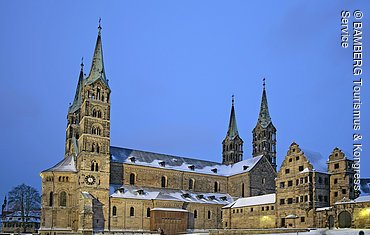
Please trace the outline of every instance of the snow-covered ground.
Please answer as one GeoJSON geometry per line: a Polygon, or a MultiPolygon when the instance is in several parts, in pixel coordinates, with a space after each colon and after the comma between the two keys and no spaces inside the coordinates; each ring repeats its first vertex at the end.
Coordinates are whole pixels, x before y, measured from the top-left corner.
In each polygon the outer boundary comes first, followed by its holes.
{"type": "Polygon", "coordinates": [[[319,229],[315,230],[312,230],[309,232],[289,233],[279,233],[279,235],[298,235],[296,234],[305,235],[359,235],[359,232],[362,231],[367,235],[370,235],[370,229],[334,229],[330,230],[326,229],[319,229]]]}
{"type": "MultiPolygon", "coordinates": [[[[359,231],[363,231],[365,235],[370,235],[370,229],[334,229],[330,230],[326,229],[319,229],[315,230],[311,230],[310,232],[288,233],[279,233],[275,235],[298,235],[296,234],[303,235],[359,235],[359,231]]],[[[192,235],[206,235],[209,233],[192,233],[192,235]]],[[[265,235],[267,234],[262,234],[265,235]]]]}

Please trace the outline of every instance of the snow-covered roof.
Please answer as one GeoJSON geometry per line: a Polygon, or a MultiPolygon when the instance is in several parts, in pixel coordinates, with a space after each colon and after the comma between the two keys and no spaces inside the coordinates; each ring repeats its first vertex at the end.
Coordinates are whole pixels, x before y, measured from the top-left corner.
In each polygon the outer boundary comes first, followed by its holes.
{"type": "Polygon", "coordinates": [[[314,170],[321,172],[327,173],[328,172],[327,168],[327,164],[325,159],[324,159],[320,153],[305,149],[302,149],[303,154],[312,165],[314,170]]]}
{"type": "Polygon", "coordinates": [[[333,208],[331,207],[322,207],[320,208],[316,208],[316,211],[323,211],[330,210],[333,208]]]}
{"type": "MultiPolygon", "coordinates": [[[[21,211],[17,211],[6,215],[5,220],[4,218],[3,222],[17,222],[21,221],[22,215],[21,211]]],[[[27,222],[32,222],[39,223],[40,221],[40,211],[30,211],[28,215],[28,219],[27,222]]]]}
{"type": "Polygon", "coordinates": [[[196,203],[215,204],[225,205],[234,202],[232,198],[229,194],[221,193],[206,193],[196,192],[181,190],[170,189],[154,188],[140,187],[125,185],[120,187],[116,185],[110,185],[110,193],[111,197],[116,198],[123,198],[145,200],[171,200],[196,203]]]}
{"type": "Polygon", "coordinates": [[[365,195],[367,196],[361,196],[355,199],[354,202],[357,203],[366,202],[370,202],[370,195],[365,195]]]}
{"type": "Polygon", "coordinates": [[[335,204],[350,204],[357,203],[370,202],[370,195],[365,195],[367,196],[361,196],[353,200],[345,200],[345,198],[341,201],[336,202],[335,204]]]}
{"type": "Polygon", "coordinates": [[[72,155],[66,157],[54,166],[48,169],[43,171],[44,172],[77,172],[76,166],[75,165],[74,156],[72,155]]]}
{"type": "Polygon", "coordinates": [[[293,219],[298,218],[298,216],[294,214],[290,214],[285,217],[287,219],[293,219]]]}
{"type": "Polygon", "coordinates": [[[156,153],[131,149],[115,147],[111,146],[110,150],[111,152],[111,161],[120,163],[153,167],[160,168],[183,171],[189,172],[193,172],[205,174],[228,176],[250,171],[262,157],[262,155],[249,159],[244,160],[239,162],[232,165],[224,165],[220,163],[216,162],[202,160],[156,153]]]}
{"type": "Polygon", "coordinates": [[[225,207],[222,208],[237,208],[242,207],[253,206],[269,204],[274,204],[276,201],[276,195],[274,192],[273,194],[269,194],[256,196],[241,198],[238,199],[234,202],[225,206],[225,207]]]}
{"type": "Polygon", "coordinates": [[[150,210],[153,211],[164,211],[179,212],[188,212],[188,211],[184,209],[174,208],[154,208],[150,210]]]}
{"type": "Polygon", "coordinates": [[[94,199],[94,197],[88,192],[84,191],[82,192],[81,193],[82,197],[86,199],[94,199]]]}

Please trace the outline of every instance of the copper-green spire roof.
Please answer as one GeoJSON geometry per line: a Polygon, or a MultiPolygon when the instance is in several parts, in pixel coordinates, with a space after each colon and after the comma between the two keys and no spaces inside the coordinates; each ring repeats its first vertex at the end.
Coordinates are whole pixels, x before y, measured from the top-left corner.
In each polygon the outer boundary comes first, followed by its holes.
{"type": "Polygon", "coordinates": [[[83,57],[82,59],[81,66],[78,83],[77,86],[75,95],[74,100],[72,104],[69,108],[69,112],[75,112],[80,106],[82,102],[82,91],[84,79],[84,72],[83,67],[84,69],[83,57]]]}
{"type": "Polygon", "coordinates": [[[93,56],[91,69],[86,81],[88,84],[94,82],[99,79],[103,81],[109,88],[108,83],[108,82],[106,78],[104,66],[103,57],[102,43],[101,34],[101,29],[102,29],[101,25],[101,21],[99,18],[98,34],[95,48],[93,56]]]}
{"type": "Polygon", "coordinates": [[[234,94],[232,97],[232,106],[230,115],[229,128],[228,126],[227,137],[228,137],[232,139],[239,135],[238,132],[236,120],[236,117],[234,107],[234,94]]]}
{"type": "Polygon", "coordinates": [[[259,125],[260,123],[262,127],[265,128],[271,123],[271,118],[269,114],[267,99],[266,91],[265,86],[265,79],[263,79],[263,90],[261,103],[259,116],[258,121],[259,125]]]}

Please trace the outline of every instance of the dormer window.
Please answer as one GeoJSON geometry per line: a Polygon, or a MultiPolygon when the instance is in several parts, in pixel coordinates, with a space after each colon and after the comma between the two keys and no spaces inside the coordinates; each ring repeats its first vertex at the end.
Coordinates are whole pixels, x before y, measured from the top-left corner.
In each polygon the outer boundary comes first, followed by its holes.
{"type": "Polygon", "coordinates": [[[185,198],[190,198],[190,194],[189,193],[185,193],[181,195],[185,198]]]}
{"type": "Polygon", "coordinates": [[[215,200],[216,198],[216,197],[212,195],[213,196],[209,196],[208,199],[211,200],[215,200]]]}
{"type": "Polygon", "coordinates": [[[243,170],[247,170],[248,168],[248,166],[244,165],[243,168],[243,170]]]}
{"type": "Polygon", "coordinates": [[[161,167],[165,167],[165,162],[164,161],[160,161],[159,164],[161,167]]]}
{"type": "Polygon", "coordinates": [[[135,163],[136,162],[136,158],[135,157],[131,157],[129,158],[130,162],[135,163]]]}
{"type": "Polygon", "coordinates": [[[223,196],[219,198],[223,201],[226,201],[227,199],[227,197],[225,196],[223,196]]]}
{"type": "Polygon", "coordinates": [[[124,193],[124,188],[121,188],[117,189],[117,192],[122,193],[124,193]]]}
{"type": "Polygon", "coordinates": [[[140,190],[137,190],[138,195],[144,195],[145,193],[143,189],[138,189],[140,190]]]}
{"type": "Polygon", "coordinates": [[[210,170],[214,173],[217,173],[217,168],[214,168],[210,170]]]}
{"type": "Polygon", "coordinates": [[[195,166],[193,165],[189,165],[188,168],[193,171],[195,170],[195,166]]]}

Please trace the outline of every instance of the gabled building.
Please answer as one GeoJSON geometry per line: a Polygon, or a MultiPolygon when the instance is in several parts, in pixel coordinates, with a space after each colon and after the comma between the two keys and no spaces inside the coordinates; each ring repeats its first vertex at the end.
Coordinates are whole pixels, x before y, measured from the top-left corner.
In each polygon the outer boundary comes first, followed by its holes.
{"type": "MultiPolygon", "coordinates": [[[[365,179],[361,180],[361,196],[356,198],[354,187],[354,171],[352,167],[353,161],[338,148],[334,148],[327,161],[318,153],[311,151],[302,149],[294,141],[290,146],[288,151],[277,174],[276,180],[276,193],[262,196],[255,196],[244,198],[240,198],[226,206],[222,208],[224,216],[223,223],[224,228],[233,229],[278,228],[305,228],[326,227],[331,228],[335,227],[346,228],[352,227],[359,228],[367,228],[369,225],[368,221],[370,213],[370,197],[366,192],[368,189],[368,181],[365,179]]],[[[232,234],[232,230],[230,233],[225,232],[225,234],[232,234]]]]}

